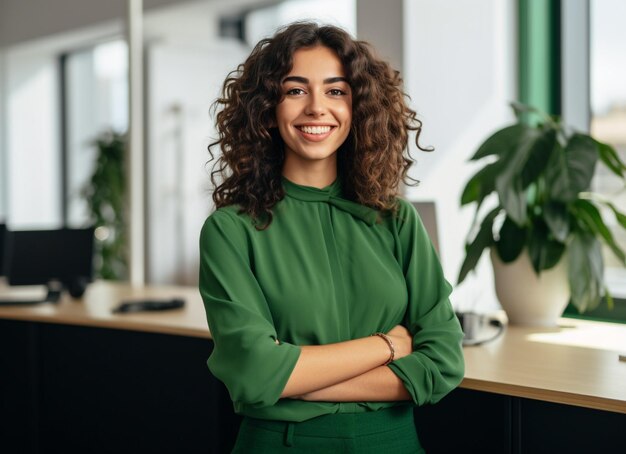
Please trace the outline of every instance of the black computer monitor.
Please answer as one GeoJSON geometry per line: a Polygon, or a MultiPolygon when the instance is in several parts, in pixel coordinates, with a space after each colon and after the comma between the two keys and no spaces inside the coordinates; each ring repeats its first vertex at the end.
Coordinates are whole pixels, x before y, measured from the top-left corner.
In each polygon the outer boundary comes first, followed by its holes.
{"type": "Polygon", "coordinates": [[[46,285],[52,281],[60,281],[66,288],[70,289],[78,284],[85,284],[91,281],[93,276],[94,228],[83,229],[33,230],[5,231],[5,274],[10,285],[46,285]]]}

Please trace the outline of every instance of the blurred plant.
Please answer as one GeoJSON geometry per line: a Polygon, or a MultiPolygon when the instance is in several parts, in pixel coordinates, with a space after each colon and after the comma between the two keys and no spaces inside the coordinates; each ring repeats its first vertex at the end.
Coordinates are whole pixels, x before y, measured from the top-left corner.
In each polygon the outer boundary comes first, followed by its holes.
{"type": "Polygon", "coordinates": [[[603,282],[604,264],[600,244],[601,240],[609,247],[622,264],[626,266],[626,255],[603,220],[599,207],[603,206],[613,213],[618,224],[626,230],[626,216],[608,201],[589,191],[598,158],[614,175],[625,181],[626,167],[612,147],[585,134],[567,130],[558,117],[552,116],[526,105],[512,103],[518,123],[495,132],[478,149],[471,159],[475,161],[488,157],[493,158],[469,180],[462,194],[461,205],[476,203],[475,217],[466,247],[466,256],[460,271],[458,282],[462,282],[470,271],[474,269],[484,249],[493,246],[504,263],[511,263],[526,249],[536,274],[556,265],[566,252],[571,301],[580,313],[598,306],[603,293],[611,307],[612,299],[603,282]],[[479,211],[486,197],[495,192],[499,203],[478,222],[479,211]]]}
{"type": "Polygon", "coordinates": [[[91,219],[96,228],[96,277],[111,280],[122,280],[127,278],[127,247],[125,215],[126,211],[126,182],[125,163],[126,135],[110,130],[104,132],[94,139],[92,143],[97,149],[97,155],[93,173],[90,179],[83,188],[81,192],[87,203],[91,219]]]}

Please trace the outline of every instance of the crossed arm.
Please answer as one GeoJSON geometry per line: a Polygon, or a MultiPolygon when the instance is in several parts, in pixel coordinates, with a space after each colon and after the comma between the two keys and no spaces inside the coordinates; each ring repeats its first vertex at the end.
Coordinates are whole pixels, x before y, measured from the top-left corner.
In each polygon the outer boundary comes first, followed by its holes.
{"type": "MultiPolygon", "coordinates": [[[[378,335],[364,338],[332,344],[316,346],[302,346],[300,357],[280,397],[304,400],[340,402],[345,401],[387,401],[410,400],[410,396],[400,378],[388,367],[384,365],[390,354],[389,346],[378,335]]],[[[398,359],[411,353],[412,345],[412,336],[407,329],[399,325],[386,334],[391,338],[395,348],[395,358],[398,359]]]]}

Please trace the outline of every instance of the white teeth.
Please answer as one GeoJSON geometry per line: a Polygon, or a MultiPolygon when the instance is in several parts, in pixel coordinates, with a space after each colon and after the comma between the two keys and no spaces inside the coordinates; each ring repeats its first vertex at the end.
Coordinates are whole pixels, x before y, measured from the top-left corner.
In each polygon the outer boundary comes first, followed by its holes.
{"type": "Polygon", "coordinates": [[[304,133],[313,134],[323,134],[327,133],[331,130],[331,126],[303,126],[299,127],[304,133]]]}

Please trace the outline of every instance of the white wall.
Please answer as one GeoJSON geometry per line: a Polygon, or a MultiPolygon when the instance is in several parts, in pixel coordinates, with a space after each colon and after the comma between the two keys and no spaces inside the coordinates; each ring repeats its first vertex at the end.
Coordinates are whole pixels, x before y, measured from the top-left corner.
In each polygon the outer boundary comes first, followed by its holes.
{"type": "Polygon", "coordinates": [[[198,244],[199,233],[203,223],[214,207],[210,196],[209,167],[204,167],[209,158],[207,146],[216,135],[209,109],[210,104],[218,96],[220,87],[229,71],[233,70],[247,55],[250,50],[235,42],[224,42],[219,45],[195,47],[158,43],[148,49],[148,116],[147,162],[148,166],[148,243],[147,247],[148,259],[147,280],[152,283],[168,283],[193,284],[197,282],[198,244]]]}
{"type": "MultiPolygon", "coordinates": [[[[473,212],[471,208],[460,209],[460,196],[465,183],[478,167],[467,162],[480,143],[496,129],[514,120],[507,103],[516,98],[515,85],[515,2],[511,0],[478,0],[470,1],[404,0],[405,68],[406,88],[424,126],[420,144],[434,146],[437,150],[431,153],[412,150],[417,163],[409,174],[422,182],[417,188],[407,188],[406,196],[413,200],[432,200],[436,202],[442,261],[448,279],[455,284],[464,255],[464,244],[472,219],[473,212]]],[[[464,283],[455,289],[452,302],[460,309],[486,311],[499,308],[493,288],[490,263],[485,253],[476,274],[470,275],[464,283]]]]}

